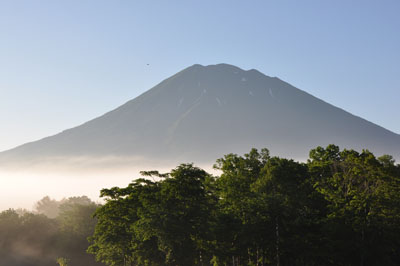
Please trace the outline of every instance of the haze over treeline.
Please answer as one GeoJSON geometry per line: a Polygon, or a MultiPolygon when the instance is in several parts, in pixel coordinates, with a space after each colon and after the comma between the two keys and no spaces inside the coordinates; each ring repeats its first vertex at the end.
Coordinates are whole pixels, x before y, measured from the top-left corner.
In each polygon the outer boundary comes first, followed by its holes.
{"type": "Polygon", "coordinates": [[[97,265],[95,260],[109,266],[158,265],[184,266],[189,265],[280,265],[284,266],[309,265],[362,265],[400,265],[400,167],[389,154],[378,157],[368,151],[340,150],[338,146],[330,145],[325,148],[318,147],[310,151],[308,162],[297,162],[293,160],[271,156],[267,149],[258,150],[254,149],[244,155],[228,154],[216,161],[215,168],[220,174],[212,175],[192,164],[181,164],[167,173],[156,171],[142,171],[143,178],[134,180],[126,187],[105,188],[100,192],[106,203],[98,205],[86,197],[74,197],[58,201],[45,197],[36,204],[36,214],[11,210],[0,212],[1,263],[6,262],[7,266],[54,265],[56,259],[76,265],[97,265]]]}
{"type": "Polygon", "coordinates": [[[93,233],[95,225],[97,221],[92,216],[94,212],[99,205],[85,196],[72,197],[57,201],[46,196],[36,203],[34,212],[22,209],[9,209],[0,213],[0,265],[9,266],[52,266],[56,265],[56,259],[67,258],[71,265],[84,266],[92,266],[103,265],[95,262],[93,257],[85,252],[88,246],[87,237],[93,233]]]}
{"type": "MultiPolygon", "coordinates": [[[[34,203],[44,195],[48,195],[52,198],[59,200],[66,197],[86,195],[94,201],[98,201],[101,189],[105,187],[118,186],[126,186],[131,181],[139,176],[139,171],[153,169],[154,167],[147,165],[116,169],[107,167],[103,169],[100,165],[97,171],[93,169],[86,171],[81,168],[75,170],[55,167],[55,169],[50,164],[47,169],[18,171],[5,171],[0,169],[0,204],[0,211],[12,208],[24,208],[30,210],[34,209],[34,203]]],[[[154,166],[158,169],[169,170],[164,166],[162,167],[158,165],[160,167],[154,166]]]]}

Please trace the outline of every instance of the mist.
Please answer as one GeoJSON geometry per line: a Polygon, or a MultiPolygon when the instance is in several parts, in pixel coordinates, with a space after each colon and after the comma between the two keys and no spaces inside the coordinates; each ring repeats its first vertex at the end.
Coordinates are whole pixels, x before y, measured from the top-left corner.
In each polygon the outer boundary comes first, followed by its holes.
{"type": "MultiPolygon", "coordinates": [[[[21,208],[29,210],[33,210],[36,202],[45,196],[58,200],[69,197],[85,195],[94,201],[101,203],[100,194],[100,190],[104,188],[119,187],[125,187],[133,180],[141,177],[140,171],[157,170],[161,172],[168,172],[181,163],[190,163],[189,161],[185,162],[169,161],[150,161],[146,163],[138,158],[126,157],[114,157],[110,156],[101,158],[85,157],[78,157],[48,158],[47,162],[43,161],[30,167],[25,165],[22,169],[14,165],[0,169],[0,211],[10,209],[16,209],[21,208]]],[[[212,163],[201,163],[196,165],[212,173],[212,163]]]]}

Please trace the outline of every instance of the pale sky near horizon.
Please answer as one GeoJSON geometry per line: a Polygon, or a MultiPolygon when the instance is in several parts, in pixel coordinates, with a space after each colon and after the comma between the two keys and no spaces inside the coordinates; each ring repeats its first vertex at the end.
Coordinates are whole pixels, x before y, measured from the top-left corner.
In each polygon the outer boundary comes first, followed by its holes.
{"type": "Polygon", "coordinates": [[[254,68],[267,75],[277,77],[323,100],[399,134],[400,130],[400,0],[369,1],[353,0],[323,1],[319,0],[289,1],[236,1],[232,0],[182,1],[129,1],[81,0],[58,1],[50,0],[0,0],[0,151],[48,136],[78,125],[103,114],[135,97],[184,68],[197,63],[205,65],[221,63],[233,64],[244,69],[254,68]]]}

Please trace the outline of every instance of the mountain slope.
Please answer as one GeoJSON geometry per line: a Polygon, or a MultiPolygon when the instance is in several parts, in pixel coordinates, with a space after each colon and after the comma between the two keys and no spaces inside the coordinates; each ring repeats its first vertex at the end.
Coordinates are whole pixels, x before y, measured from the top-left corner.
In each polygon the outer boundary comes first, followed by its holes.
{"type": "Polygon", "coordinates": [[[320,145],[334,143],[342,147],[360,149],[367,148],[378,154],[391,154],[400,159],[400,136],[383,128],[331,105],[302,91],[279,79],[266,76],[256,70],[245,71],[232,65],[220,64],[207,66],[194,65],[165,80],[143,94],[114,110],[75,128],[66,130],[56,135],[0,153],[0,164],[15,162],[49,161],[53,158],[76,157],[102,158],[107,156],[128,157],[139,157],[145,160],[166,160],[172,158],[182,162],[193,161],[212,162],[217,158],[229,152],[241,153],[247,151],[252,147],[268,147],[273,154],[298,159],[306,159],[310,149],[320,145]]]}

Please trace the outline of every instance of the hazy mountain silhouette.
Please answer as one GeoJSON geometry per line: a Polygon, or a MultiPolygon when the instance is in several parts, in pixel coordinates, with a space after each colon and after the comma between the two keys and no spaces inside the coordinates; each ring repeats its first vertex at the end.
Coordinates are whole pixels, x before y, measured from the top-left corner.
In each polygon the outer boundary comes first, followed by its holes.
{"type": "Polygon", "coordinates": [[[98,158],[106,156],[129,157],[139,157],[147,161],[172,159],[182,162],[212,162],[224,154],[232,152],[237,153],[247,152],[251,147],[268,147],[272,154],[297,159],[306,159],[310,149],[319,145],[336,144],[344,148],[368,149],[377,154],[391,154],[400,159],[400,135],[394,133],[327,103],[277,78],[269,77],[253,69],[246,71],[232,65],[221,64],[208,66],[194,65],[172,76],[146,92],[116,109],[84,124],[38,141],[26,144],[0,154],[0,162],[34,162],[62,157],[89,157],[98,158]]]}

